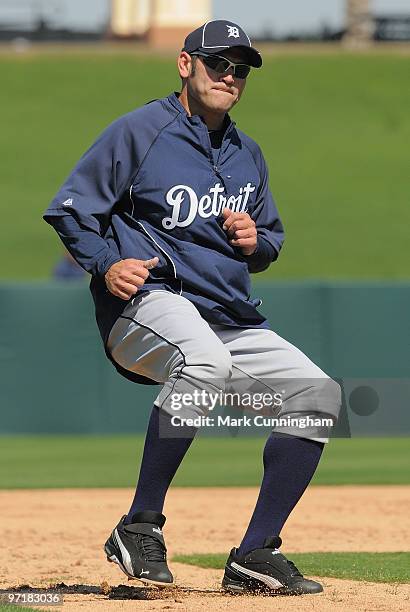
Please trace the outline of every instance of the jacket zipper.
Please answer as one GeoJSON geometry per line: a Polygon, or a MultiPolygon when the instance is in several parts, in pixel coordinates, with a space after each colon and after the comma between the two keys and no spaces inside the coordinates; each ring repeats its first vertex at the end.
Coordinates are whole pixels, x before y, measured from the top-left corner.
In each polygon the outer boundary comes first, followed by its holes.
{"type": "Polygon", "coordinates": [[[224,142],[227,136],[236,124],[231,122],[224,134],[218,154],[216,161],[214,159],[213,155],[213,151],[209,134],[207,129],[207,135],[209,146],[209,156],[213,170],[224,186],[226,191],[226,187],[224,179],[219,170],[219,162],[224,142]]]}

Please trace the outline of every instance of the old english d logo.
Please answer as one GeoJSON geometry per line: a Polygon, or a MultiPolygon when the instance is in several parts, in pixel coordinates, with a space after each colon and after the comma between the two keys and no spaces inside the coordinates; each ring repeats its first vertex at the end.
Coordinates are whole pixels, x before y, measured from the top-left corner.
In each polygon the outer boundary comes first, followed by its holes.
{"type": "Polygon", "coordinates": [[[237,27],[228,25],[227,27],[228,29],[228,37],[240,38],[239,37],[239,31],[237,27]]]}

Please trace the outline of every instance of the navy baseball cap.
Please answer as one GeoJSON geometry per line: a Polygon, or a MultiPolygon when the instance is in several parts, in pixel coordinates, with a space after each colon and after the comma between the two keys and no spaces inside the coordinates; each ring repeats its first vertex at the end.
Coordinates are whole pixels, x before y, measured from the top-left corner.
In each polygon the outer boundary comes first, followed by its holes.
{"type": "Polygon", "coordinates": [[[240,26],[232,22],[224,20],[214,20],[206,23],[189,34],[185,40],[183,49],[181,50],[191,54],[196,51],[207,54],[217,54],[231,48],[239,48],[244,51],[249,65],[258,68],[262,66],[262,58],[260,54],[252,45],[248,36],[240,26]]]}

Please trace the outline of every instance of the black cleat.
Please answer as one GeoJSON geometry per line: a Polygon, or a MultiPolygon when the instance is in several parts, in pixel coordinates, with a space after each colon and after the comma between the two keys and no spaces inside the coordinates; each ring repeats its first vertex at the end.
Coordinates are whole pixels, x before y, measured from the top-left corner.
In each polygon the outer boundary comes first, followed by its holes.
{"type": "Polygon", "coordinates": [[[167,565],[166,548],[162,532],[162,528],[166,520],[165,516],[160,513],[152,511],[144,511],[133,515],[131,524],[124,524],[125,515],[111,534],[104,546],[108,561],[116,563],[129,578],[137,579],[147,584],[155,584],[161,586],[171,586],[173,582],[173,577],[167,565]]]}
{"type": "Polygon", "coordinates": [[[273,595],[296,595],[320,593],[324,590],[320,583],[304,578],[293,562],[287,559],[278,549],[282,542],[280,537],[266,538],[263,548],[253,550],[242,556],[237,555],[237,549],[233,548],[225,566],[225,572],[222,583],[223,588],[232,593],[265,593],[273,595]]]}

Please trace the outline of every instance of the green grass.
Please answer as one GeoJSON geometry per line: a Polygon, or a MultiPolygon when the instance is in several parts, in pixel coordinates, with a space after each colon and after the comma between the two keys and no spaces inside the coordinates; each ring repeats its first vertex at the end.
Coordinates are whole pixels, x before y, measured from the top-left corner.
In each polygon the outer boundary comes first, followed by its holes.
{"type": "MultiPolygon", "coordinates": [[[[143,438],[135,436],[94,437],[88,436],[17,436],[19,437],[0,437],[0,488],[119,487],[134,486],[142,450],[143,438]]],[[[363,439],[341,439],[332,441],[326,449],[313,483],[322,485],[367,484],[410,484],[409,458],[410,438],[367,438],[363,439]]],[[[194,442],[174,481],[174,486],[257,486],[260,482],[262,468],[261,461],[264,439],[218,439],[202,438],[194,442]]]]}
{"type": "MultiPolygon", "coordinates": [[[[390,55],[308,55],[267,57],[263,69],[252,74],[242,100],[232,114],[238,125],[261,144],[270,168],[271,186],[287,230],[286,244],[280,259],[262,278],[373,278],[403,279],[409,277],[407,252],[410,211],[408,204],[408,144],[410,137],[410,80],[410,57],[390,55]]],[[[54,233],[41,219],[42,213],[78,158],[110,121],[151,99],[164,96],[179,86],[174,59],[126,55],[67,54],[0,56],[1,90],[8,94],[0,97],[1,133],[0,195],[3,236],[0,246],[0,260],[13,262],[2,267],[1,278],[33,279],[47,277],[61,249],[54,233]]]]}
{"type": "MultiPolygon", "coordinates": [[[[378,553],[354,552],[341,552],[339,553],[292,553],[287,555],[306,576],[329,577],[362,581],[390,583],[405,583],[409,580],[410,552],[378,553]]],[[[194,555],[175,555],[173,561],[197,566],[204,568],[223,569],[226,562],[226,554],[198,554],[194,555]]]]}

